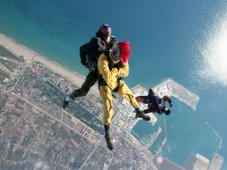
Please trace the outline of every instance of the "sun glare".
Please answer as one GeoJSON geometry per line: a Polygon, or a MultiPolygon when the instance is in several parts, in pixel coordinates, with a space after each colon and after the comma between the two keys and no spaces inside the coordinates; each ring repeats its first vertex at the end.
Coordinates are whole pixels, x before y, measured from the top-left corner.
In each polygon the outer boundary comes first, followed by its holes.
{"type": "Polygon", "coordinates": [[[205,44],[201,50],[200,50],[202,57],[202,61],[200,61],[199,74],[199,76],[203,79],[207,80],[209,83],[214,84],[220,84],[226,86],[227,86],[227,15],[223,15],[223,12],[222,15],[218,17],[214,21],[211,26],[211,28],[207,35],[206,39],[205,44]]]}

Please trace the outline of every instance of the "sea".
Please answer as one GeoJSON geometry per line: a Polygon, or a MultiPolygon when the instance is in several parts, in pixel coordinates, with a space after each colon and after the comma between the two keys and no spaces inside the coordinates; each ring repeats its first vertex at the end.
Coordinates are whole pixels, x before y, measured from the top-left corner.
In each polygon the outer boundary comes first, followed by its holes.
{"type": "MultiPolygon", "coordinates": [[[[227,159],[227,124],[224,120],[227,120],[227,52],[227,0],[221,0],[105,0],[4,0],[0,0],[0,32],[44,56],[74,71],[86,76],[87,71],[80,62],[79,47],[90,40],[95,34],[101,24],[106,23],[111,26],[113,35],[120,41],[130,41],[132,49],[132,54],[129,62],[130,66],[130,74],[125,80],[129,87],[133,87],[138,84],[148,89],[157,85],[169,77],[200,97],[199,102],[195,111],[173,97],[173,105],[171,116],[157,115],[158,120],[157,124],[153,126],[141,120],[132,130],[141,138],[156,131],[159,125],[164,128],[164,121],[166,127],[167,143],[159,154],[164,157],[180,165],[184,166],[190,154],[200,154],[211,160],[215,151],[227,159]]],[[[224,159],[221,170],[227,169],[227,163],[224,159]]],[[[154,147],[149,148],[154,153],[158,144],[154,143],[154,147]]]]}

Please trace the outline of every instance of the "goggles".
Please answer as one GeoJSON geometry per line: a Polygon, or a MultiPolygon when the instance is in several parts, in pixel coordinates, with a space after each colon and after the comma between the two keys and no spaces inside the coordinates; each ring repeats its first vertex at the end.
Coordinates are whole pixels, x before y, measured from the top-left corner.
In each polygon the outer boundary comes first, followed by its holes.
{"type": "Polygon", "coordinates": [[[111,50],[111,56],[114,61],[120,60],[119,59],[121,54],[120,53],[120,48],[118,46],[114,46],[111,50]]]}
{"type": "Polygon", "coordinates": [[[107,24],[103,24],[100,28],[101,31],[108,31],[106,30],[111,29],[111,27],[107,24]]]}
{"type": "Polygon", "coordinates": [[[100,30],[103,34],[107,36],[111,34],[111,29],[109,25],[105,24],[103,24],[100,28],[100,30]]]}

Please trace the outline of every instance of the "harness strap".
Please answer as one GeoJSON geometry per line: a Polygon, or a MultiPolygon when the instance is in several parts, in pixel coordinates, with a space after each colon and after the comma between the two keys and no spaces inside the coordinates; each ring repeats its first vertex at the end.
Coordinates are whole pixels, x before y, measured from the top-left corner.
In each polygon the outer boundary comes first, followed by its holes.
{"type": "MultiPolygon", "coordinates": [[[[98,86],[107,86],[112,92],[113,93],[117,93],[119,91],[120,85],[120,80],[124,79],[122,77],[118,77],[117,80],[117,84],[116,88],[112,90],[108,85],[106,81],[103,79],[102,74],[99,74],[98,79],[98,86]]],[[[113,67],[111,65],[112,62],[109,55],[109,51],[105,51],[104,53],[106,56],[109,63],[109,68],[111,71],[113,67]]]]}
{"type": "Polygon", "coordinates": [[[98,79],[98,86],[107,86],[113,93],[117,93],[119,91],[120,85],[120,80],[122,80],[122,77],[118,77],[117,80],[117,84],[116,88],[112,90],[108,85],[107,83],[103,78],[101,74],[99,74],[98,79]]]}

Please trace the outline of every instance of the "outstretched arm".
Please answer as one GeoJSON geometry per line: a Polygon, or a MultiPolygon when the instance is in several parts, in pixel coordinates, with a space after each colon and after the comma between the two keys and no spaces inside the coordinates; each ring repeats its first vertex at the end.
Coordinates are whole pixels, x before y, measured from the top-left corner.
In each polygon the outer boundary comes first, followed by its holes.
{"type": "Polygon", "coordinates": [[[162,112],[158,110],[155,110],[151,108],[147,108],[149,109],[145,109],[142,111],[146,114],[151,112],[155,113],[162,114],[162,112]]]}
{"type": "Polygon", "coordinates": [[[83,45],[80,47],[80,54],[81,62],[86,68],[87,66],[87,56],[89,52],[89,43],[87,43],[83,45]]]}
{"type": "Polygon", "coordinates": [[[149,109],[145,109],[142,111],[146,114],[151,112],[153,111],[149,109]]]}
{"type": "Polygon", "coordinates": [[[137,96],[136,98],[137,102],[144,103],[144,104],[148,104],[150,102],[148,96],[137,96]]]}
{"type": "Polygon", "coordinates": [[[172,106],[172,101],[166,94],[164,97],[163,95],[163,100],[168,102],[171,108],[172,106]]]}

